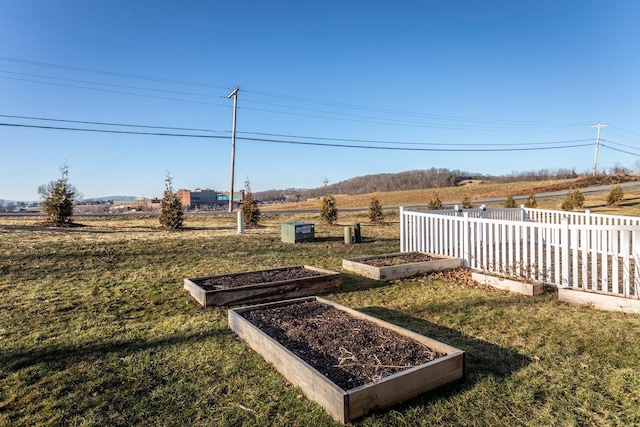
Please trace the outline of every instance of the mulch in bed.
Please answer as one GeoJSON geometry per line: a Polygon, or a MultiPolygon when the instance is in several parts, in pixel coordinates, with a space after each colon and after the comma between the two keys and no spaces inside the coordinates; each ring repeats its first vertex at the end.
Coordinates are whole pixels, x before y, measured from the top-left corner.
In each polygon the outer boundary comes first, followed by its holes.
{"type": "Polygon", "coordinates": [[[405,254],[400,254],[392,256],[381,257],[377,258],[369,258],[361,262],[365,264],[370,265],[376,267],[382,267],[398,265],[410,263],[424,262],[431,261],[438,259],[423,253],[407,253],[405,254]]]}
{"type": "Polygon", "coordinates": [[[435,351],[409,338],[365,320],[353,317],[348,313],[317,301],[309,301],[282,306],[271,307],[243,312],[242,316],[306,362],[344,390],[348,390],[362,385],[374,382],[382,378],[431,361],[445,355],[435,351]]]}
{"type": "Polygon", "coordinates": [[[306,269],[302,267],[295,267],[293,268],[288,268],[232,274],[223,276],[200,279],[194,281],[197,285],[208,291],[235,288],[243,286],[253,285],[263,283],[267,283],[306,278],[322,275],[323,273],[316,271],[306,269]]]}

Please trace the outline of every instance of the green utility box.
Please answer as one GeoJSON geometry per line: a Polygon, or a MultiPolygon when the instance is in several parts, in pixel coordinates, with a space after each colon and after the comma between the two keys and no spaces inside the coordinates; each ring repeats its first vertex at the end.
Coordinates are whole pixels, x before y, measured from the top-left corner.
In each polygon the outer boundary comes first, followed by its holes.
{"type": "Polygon", "coordinates": [[[281,238],[282,242],[291,243],[306,242],[310,242],[314,241],[314,224],[310,223],[296,222],[290,223],[281,223],[281,238]]]}

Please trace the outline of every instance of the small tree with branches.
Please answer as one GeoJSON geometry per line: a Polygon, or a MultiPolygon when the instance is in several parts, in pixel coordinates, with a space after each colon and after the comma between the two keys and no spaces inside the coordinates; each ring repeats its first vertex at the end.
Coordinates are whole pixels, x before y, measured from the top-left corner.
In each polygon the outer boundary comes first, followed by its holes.
{"type": "Polygon", "coordinates": [[[183,227],[184,215],[182,207],[177,193],[172,189],[172,179],[169,173],[167,172],[165,180],[165,189],[161,205],[161,214],[159,220],[162,227],[171,230],[176,230],[183,227]]]}
{"type": "Polygon", "coordinates": [[[427,208],[430,210],[439,210],[444,209],[444,206],[437,192],[435,192],[433,196],[429,202],[428,201],[427,208]]]}
{"type": "Polygon", "coordinates": [[[562,210],[570,211],[578,207],[584,207],[584,203],[585,199],[584,195],[576,188],[568,193],[566,197],[563,201],[561,207],[562,210]]]}
{"type": "Polygon", "coordinates": [[[250,182],[248,176],[244,183],[245,185],[245,199],[242,208],[244,219],[244,224],[247,226],[255,226],[259,224],[261,212],[253,196],[250,186],[250,182]]]}
{"type": "Polygon", "coordinates": [[[337,206],[336,201],[334,195],[329,192],[328,185],[328,180],[326,177],[323,182],[325,190],[325,194],[322,199],[320,216],[323,221],[327,224],[332,225],[337,222],[338,214],[337,206]]]}
{"type": "Polygon", "coordinates": [[[610,206],[618,206],[623,199],[624,197],[624,193],[622,187],[619,185],[617,185],[613,187],[608,195],[607,200],[607,205],[610,206]]]}
{"type": "Polygon", "coordinates": [[[371,222],[377,223],[381,223],[384,219],[384,215],[383,211],[382,206],[376,194],[376,190],[374,186],[372,197],[369,205],[368,216],[371,222]]]}
{"type": "Polygon", "coordinates": [[[37,191],[43,200],[43,205],[44,212],[49,221],[58,226],[68,225],[72,222],[71,218],[73,214],[73,207],[75,199],[82,196],[73,185],[68,183],[68,176],[69,168],[66,161],[60,169],[62,177],[55,181],[39,186],[37,191]]]}
{"type": "Polygon", "coordinates": [[[462,208],[465,209],[470,209],[474,208],[474,206],[472,202],[472,200],[469,194],[466,194],[462,200],[462,208]]]}
{"type": "Polygon", "coordinates": [[[537,201],[534,193],[532,192],[531,192],[528,197],[526,202],[525,205],[528,208],[536,208],[537,206],[537,201]]]}
{"type": "Polygon", "coordinates": [[[506,208],[516,208],[517,206],[517,204],[515,200],[511,194],[509,194],[506,199],[504,206],[506,208]]]}
{"type": "Polygon", "coordinates": [[[585,198],[583,194],[578,190],[580,189],[575,188],[575,189],[568,193],[568,197],[570,200],[573,207],[584,207],[585,198]]]}

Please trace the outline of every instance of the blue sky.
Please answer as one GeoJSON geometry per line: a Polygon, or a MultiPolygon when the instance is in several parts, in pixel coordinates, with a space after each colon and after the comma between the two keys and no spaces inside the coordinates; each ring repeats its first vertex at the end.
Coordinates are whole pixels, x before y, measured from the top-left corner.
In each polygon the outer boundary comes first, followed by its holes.
{"type": "Polygon", "coordinates": [[[438,167],[490,174],[546,168],[574,168],[580,173],[593,167],[596,130],[589,125],[604,122],[598,170],[618,164],[632,168],[640,155],[640,1],[425,1],[391,2],[368,1],[278,2],[250,1],[96,1],[2,0],[0,8],[0,199],[37,200],[37,187],[58,177],[61,164],[69,163],[69,180],[88,198],[116,195],[161,196],[168,170],[176,188],[229,189],[232,102],[226,96],[239,85],[235,177],[235,187],[240,189],[248,176],[254,191],[276,188],[321,186],[325,177],[332,183],[354,176],[438,167]],[[216,136],[204,138],[71,131],[11,126],[6,124],[216,136]],[[209,130],[213,132],[127,127],[29,119],[5,116],[209,130]],[[374,146],[393,150],[312,145],[308,143],[374,146]],[[520,148],[530,151],[482,151],[520,148]]]}

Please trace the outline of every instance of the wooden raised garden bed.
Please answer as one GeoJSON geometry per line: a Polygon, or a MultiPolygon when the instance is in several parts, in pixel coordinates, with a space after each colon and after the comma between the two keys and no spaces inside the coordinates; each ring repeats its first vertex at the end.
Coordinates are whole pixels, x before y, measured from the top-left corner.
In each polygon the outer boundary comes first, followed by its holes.
{"type": "Polygon", "coordinates": [[[579,288],[568,288],[558,287],[558,300],[573,304],[578,304],[587,306],[602,310],[611,311],[616,311],[635,314],[640,314],[640,299],[635,298],[631,298],[599,292],[587,290],[579,288]]]}
{"type": "Polygon", "coordinates": [[[494,288],[523,294],[528,296],[532,296],[542,294],[544,291],[544,286],[542,282],[536,282],[534,283],[521,281],[499,276],[490,275],[485,273],[477,272],[472,272],[472,279],[479,283],[490,286],[494,288]]]}
{"type": "Polygon", "coordinates": [[[339,273],[311,266],[301,265],[272,269],[184,279],[184,287],[202,307],[233,305],[270,301],[311,295],[339,290],[341,286],[341,277],[339,273]]]}
{"type": "Polygon", "coordinates": [[[399,253],[355,258],[351,259],[344,259],[342,265],[343,270],[351,271],[375,280],[393,280],[406,278],[428,273],[434,271],[457,268],[461,266],[461,259],[447,256],[430,254],[422,252],[408,252],[406,253],[399,253]]]}
{"type": "Polygon", "coordinates": [[[448,345],[362,313],[318,297],[308,297],[291,300],[239,308],[229,310],[229,327],[253,349],[271,363],[291,383],[301,388],[307,397],[323,406],[336,421],[347,423],[377,408],[383,408],[405,401],[430,390],[464,379],[464,352],[448,345]]]}

